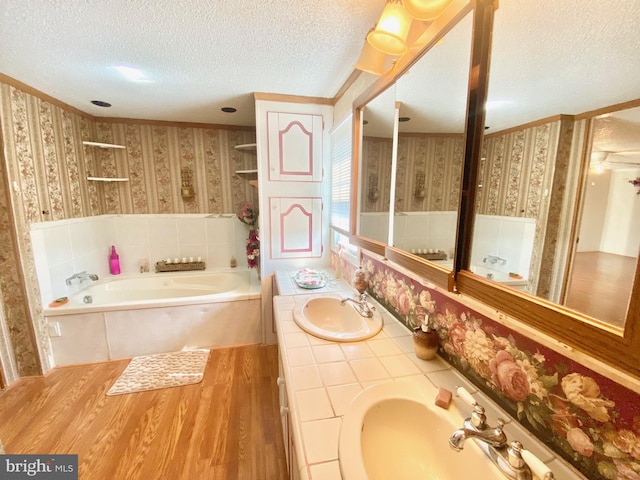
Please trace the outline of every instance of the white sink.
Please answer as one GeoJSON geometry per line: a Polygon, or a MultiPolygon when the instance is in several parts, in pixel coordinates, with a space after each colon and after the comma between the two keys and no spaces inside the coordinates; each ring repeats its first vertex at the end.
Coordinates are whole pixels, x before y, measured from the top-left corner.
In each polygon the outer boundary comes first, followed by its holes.
{"type": "Polygon", "coordinates": [[[296,304],[293,313],[294,322],[306,332],[317,337],[338,342],[346,342],[364,340],[377,334],[382,328],[383,323],[380,313],[374,310],[372,318],[362,317],[350,302],[340,305],[342,297],[334,294],[316,297],[296,304]]]}
{"type": "Polygon", "coordinates": [[[342,420],[339,442],[339,462],[343,480],[416,480],[432,480],[474,478],[504,480],[498,470],[473,442],[468,442],[462,452],[456,452],[449,447],[448,440],[451,434],[462,425],[463,418],[453,404],[448,411],[434,405],[437,389],[416,382],[399,380],[376,385],[362,391],[352,402],[342,420]]]}

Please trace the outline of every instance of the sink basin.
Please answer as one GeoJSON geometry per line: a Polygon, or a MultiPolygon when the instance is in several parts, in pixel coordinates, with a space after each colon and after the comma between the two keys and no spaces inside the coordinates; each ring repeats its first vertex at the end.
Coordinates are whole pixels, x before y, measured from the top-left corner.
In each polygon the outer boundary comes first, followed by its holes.
{"type": "Polygon", "coordinates": [[[372,319],[361,316],[352,304],[348,302],[344,305],[339,304],[343,297],[335,295],[326,295],[312,298],[296,304],[293,313],[293,319],[300,328],[314,336],[325,339],[340,342],[346,342],[364,340],[377,334],[382,328],[383,323],[380,313],[374,310],[372,319]]]}
{"type": "Polygon", "coordinates": [[[339,439],[339,464],[344,480],[395,480],[412,479],[431,480],[475,478],[503,480],[498,470],[473,442],[468,442],[462,452],[456,452],[449,447],[448,440],[451,434],[462,425],[463,419],[453,404],[448,411],[434,405],[437,389],[416,382],[399,380],[376,385],[362,391],[353,401],[343,417],[339,439]]]}

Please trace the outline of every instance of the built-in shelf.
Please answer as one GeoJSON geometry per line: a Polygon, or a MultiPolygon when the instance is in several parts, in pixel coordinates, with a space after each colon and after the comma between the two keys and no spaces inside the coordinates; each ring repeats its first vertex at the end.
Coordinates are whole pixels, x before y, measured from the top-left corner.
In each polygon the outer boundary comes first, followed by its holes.
{"type": "Polygon", "coordinates": [[[107,149],[109,148],[122,149],[127,148],[123,145],[112,144],[106,143],[96,142],[86,141],[81,142],[85,145],[90,146],[107,149]]]}
{"type": "Polygon", "coordinates": [[[248,144],[243,144],[234,146],[235,149],[241,151],[245,151],[253,153],[256,153],[257,144],[255,143],[252,143],[248,144]]]}
{"type": "Polygon", "coordinates": [[[91,181],[104,182],[125,182],[130,180],[128,178],[108,177],[97,177],[89,176],[88,175],[87,180],[91,181]]]}

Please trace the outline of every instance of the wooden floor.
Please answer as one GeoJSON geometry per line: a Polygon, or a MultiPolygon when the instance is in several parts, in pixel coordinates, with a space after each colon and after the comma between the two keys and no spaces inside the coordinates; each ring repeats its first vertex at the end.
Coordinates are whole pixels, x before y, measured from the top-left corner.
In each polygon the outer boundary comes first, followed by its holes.
{"type": "Polygon", "coordinates": [[[637,261],[634,257],[630,257],[599,252],[580,252],[575,255],[573,267],[573,272],[565,304],[569,307],[616,326],[624,326],[625,319],[634,277],[637,261]]]}
{"type": "Polygon", "coordinates": [[[57,368],[44,377],[21,379],[0,394],[0,437],[7,453],[70,453],[79,455],[79,478],[87,480],[115,479],[140,480],[161,479],[165,480],[252,479],[278,480],[287,478],[276,383],[277,373],[277,346],[253,346],[212,349],[202,382],[198,384],[118,396],[105,396],[106,392],[127,365],[127,360],[57,368]]]}

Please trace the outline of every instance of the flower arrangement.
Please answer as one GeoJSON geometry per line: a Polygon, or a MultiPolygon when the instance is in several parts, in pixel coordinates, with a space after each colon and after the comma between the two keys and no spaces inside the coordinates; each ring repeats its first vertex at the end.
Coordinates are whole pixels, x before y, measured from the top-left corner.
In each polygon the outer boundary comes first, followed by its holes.
{"type": "Polygon", "coordinates": [[[633,186],[637,188],[637,194],[640,195],[640,177],[636,177],[635,179],[629,181],[633,186]]]}
{"type": "Polygon", "coordinates": [[[249,226],[256,226],[258,222],[258,209],[252,207],[251,203],[245,202],[241,210],[237,215],[238,219],[243,223],[249,226]]]}
{"type": "Polygon", "coordinates": [[[249,268],[259,268],[260,242],[257,230],[251,229],[249,235],[246,241],[246,252],[248,264],[249,268]]]}
{"type": "Polygon", "coordinates": [[[257,267],[259,270],[260,242],[258,231],[256,228],[258,223],[258,209],[252,207],[251,203],[245,202],[237,216],[241,222],[250,227],[249,234],[246,241],[246,252],[248,267],[252,269],[257,267]]]}

